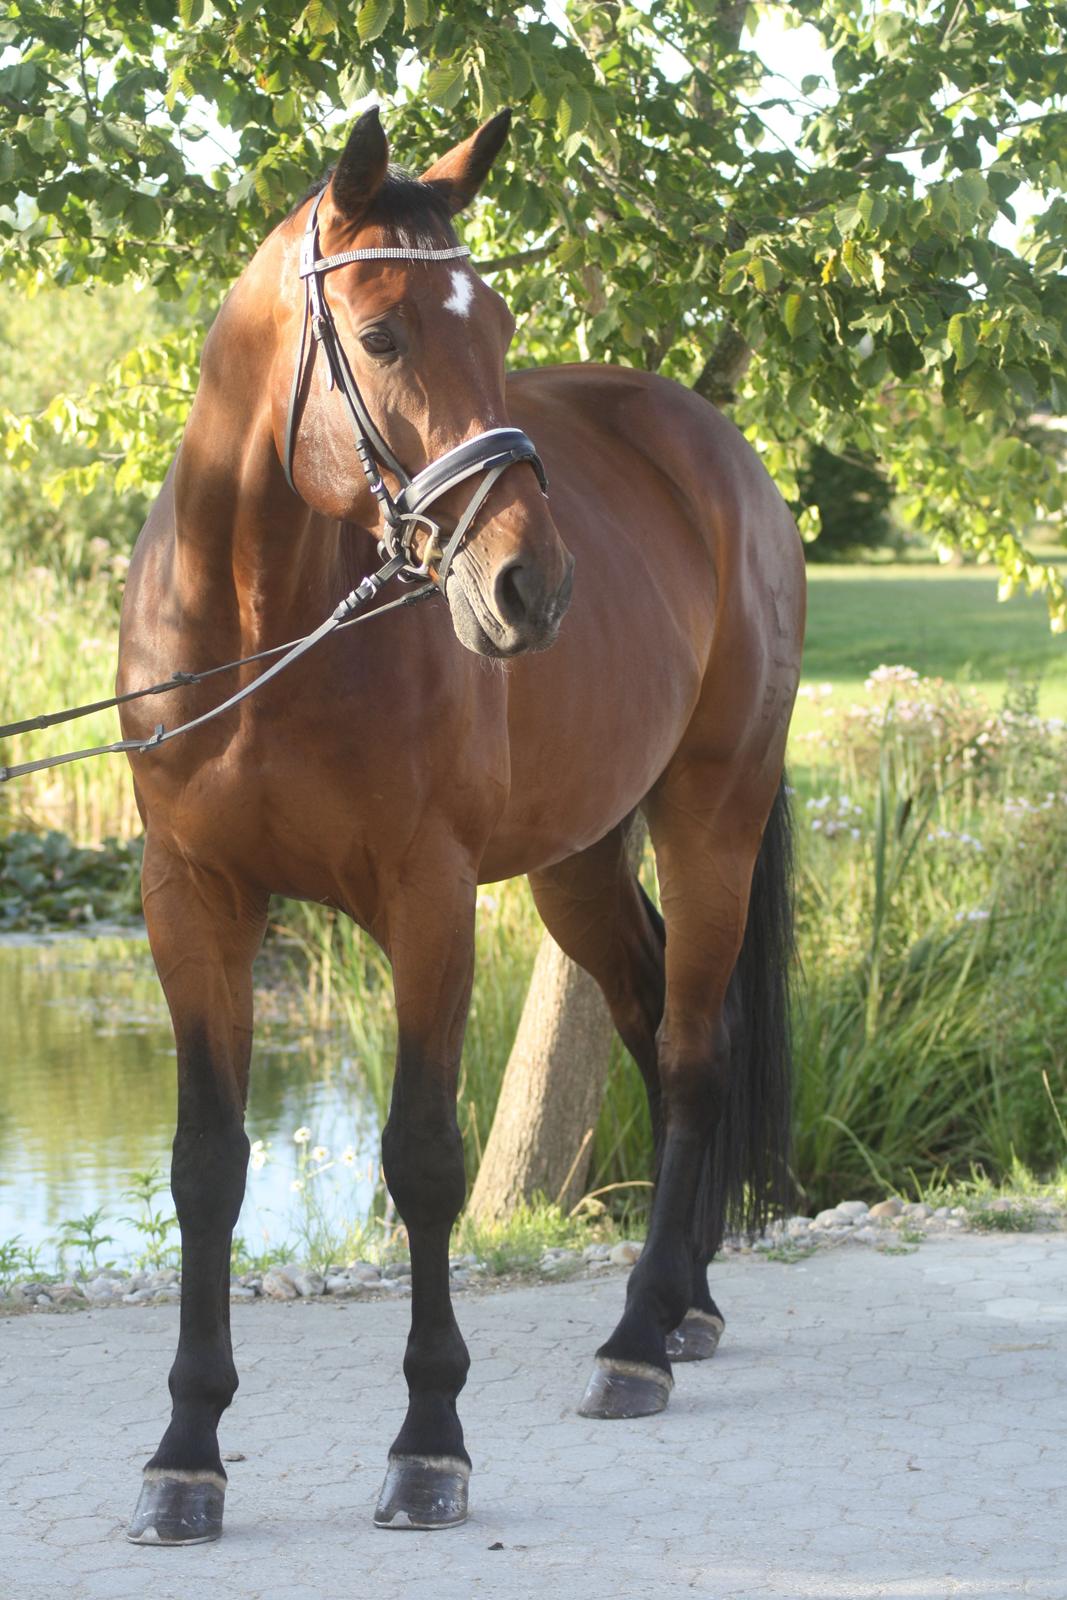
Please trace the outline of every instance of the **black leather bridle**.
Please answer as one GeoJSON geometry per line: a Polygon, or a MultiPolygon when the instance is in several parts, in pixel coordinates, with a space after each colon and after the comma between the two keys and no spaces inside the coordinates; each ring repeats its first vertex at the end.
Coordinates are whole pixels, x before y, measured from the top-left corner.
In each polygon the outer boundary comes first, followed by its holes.
{"type": "Polygon", "coordinates": [[[461,443],[411,477],[398,460],[372,418],[356,382],[324,292],[323,275],[352,262],[377,260],[436,261],[464,258],[471,253],[465,245],[435,249],[400,246],[366,247],[322,257],[319,252],[318,214],[321,192],[311,206],[301,245],[299,271],[305,288],[304,307],[288,406],[283,449],[283,465],[289,486],[297,493],[293,472],[300,393],[307,369],[305,354],[311,327],[311,351],[320,344],[327,360],[327,388],[339,390],[351,427],[358,457],[384,520],[383,554],[404,556],[402,576],[413,579],[431,576],[443,590],[454,557],[497,479],[513,464],[526,461],[534,469],[543,495],[549,493],[544,466],[530,437],[518,427],[493,428],[461,443]],[[430,507],[453,487],[477,474],[483,475],[447,541],[437,521],[427,514],[430,507]],[[415,557],[414,540],[420,524],[430,531],[421,562],[415,557]],[[388,470],[402,486],[394,498],[382,479],[381,468],[388,470]]]}
{"type": "Polygon", "coordinates": [[[198,683],[217,674],[277,656],[259,676],[208,711],[170,730],[162,723],[145,739],[124,740],[11,766],[0,765],[0,783],[79,760],[111,753],[145,753],[213,720],[248,698],[332,633],[443,591],[454,557],[495,482],[510,465],[527,461],[536,473],[542,493],[547,496],[547,476],[534,444],[521,429],[505,427],[488,430],[452,449],[411,477],[394,455],[370,415],[353,376],[323,290],[322,274],[358,260],[446,260],[469,256],[466,246],[426,249],[391,246],[365,248],[320,258],[317,216],[321,193],[312,204],[301,247],[300,275],[305,285],[305,301],[285,429],[282,461],[289,487],[298,494],[292,475],[299,398],[304,378],[308,326],[327,356],[327,387],[340,389],[368,485],[380,507],[386,530],[379,546],[385,563],[348,593],[316,629],[301,638],[200,672],[175,671],[168,680],[93,703],[0,726],[0,739],[78,719],[95,712],[198,683]],[[448,539],[427,510],[449,490],[479,472],[483,475],[448,539]],[[404,597],[363,615],[358,614],[392,578],[433,579],[404,597]],[[420,564],[412,544],[420,523],[430,531],[420,564]],[[382,480],[379,461],[402,485],[395,498],[382,480]]]}

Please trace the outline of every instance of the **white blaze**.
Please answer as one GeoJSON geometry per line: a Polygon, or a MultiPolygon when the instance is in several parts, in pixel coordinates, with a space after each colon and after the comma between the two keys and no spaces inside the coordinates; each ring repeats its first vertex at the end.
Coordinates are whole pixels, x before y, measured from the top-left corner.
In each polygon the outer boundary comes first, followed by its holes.
{"type": "Polygon", "coordinates": [[[474,294],[472,278],[468,270],[457,268],[451,272],[452,292],[444,304],[444,309],[451,311],[462,317],[468,317],[474,294]]]}

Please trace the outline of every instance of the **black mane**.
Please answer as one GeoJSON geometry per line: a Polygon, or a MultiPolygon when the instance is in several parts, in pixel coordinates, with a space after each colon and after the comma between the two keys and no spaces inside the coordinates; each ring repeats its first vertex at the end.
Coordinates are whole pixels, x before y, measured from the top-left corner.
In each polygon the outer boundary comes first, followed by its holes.
{"type": "MultiPolygon", "coordinates": [[[[367,210],[360,219],[361,224],[378,226],[388,231],[392,242],[409,248],[429,249],[458,244],[447,203],[436,190],[405,169],[391,164],[385,179],[367,210]]],[[[293,208],[292,215],[310,198],[326,188],[334,171],[333,167],[313,183],[293,208]]]]}

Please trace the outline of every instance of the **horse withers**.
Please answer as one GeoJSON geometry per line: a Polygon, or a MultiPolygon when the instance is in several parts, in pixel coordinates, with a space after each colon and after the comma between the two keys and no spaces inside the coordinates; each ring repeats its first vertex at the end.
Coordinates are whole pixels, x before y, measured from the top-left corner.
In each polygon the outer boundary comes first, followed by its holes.
{"type": "MultiPolygon", "coordinates": [[[[456,1406],[470,1360],[449,1299],[449,1235],[466,1195],[455,1091],[473,972],[476,886],[525,873],[549,932],[598,982],[647,1086],[658,1152],[650,1230],[617,1327],[597,1354],[582,1414],[607,1418],[655,1413],[668,1403],[672,1359],[710,1355],[723,1326],[705,1272],[728,1221],[762,1218],[784,1174],[788,1128],[786,992],[790,891],[783,752],[799,672],[804,610],[803,560],[793,520],[754,452],[724,418],[691,391],[644,372],[586,364],[504,374],[513,320],[504,300],[469,266],[451,220],[475,196],[507,134],[508,112],[496,116],[417,179],[392,168],[376,111],[357,122],[331,176],[266,239],[230,293],[205,343],[199,387],[177,456],[137,543],[124,598],[118,687],[134,687],[184,665],[203,669],[304,634],[375,567],[378,540],[444,595],[330,639],[226,715],[130,758],[146,836],[142,895],[151,948],[173,1020],[180,1082],[171,1182],[182,1238],[182,1296],[170,1422],[147,1468],[129,1536],[140,1543],[193,1543],[220,1535],[226,1482],[216,1428],[237,1387],[229,1324],[229,1250],[244,1191],[249,1145],[243,1126],[252,1038],[252,969],[273,892],[338,907],[370,933],[391,960],[398,1025],[396,1073],[382,1145],[386,1180],[411,1242],[412,1317],[404,1364],[410,1399],[374,1518],[381,1527],[439,1528],[464,1520],[470,1463],[456,1406]],[[628,863],[624,837],[638,808],[649,821],[663,915],[646,899],[628,863]]],[[[174,721],[196,719],[218,700],[209,680],[175,689],[174,721]]],[[[149,737],[153,714],[140,702],[123,708],[126,737],[149,737]]]]}

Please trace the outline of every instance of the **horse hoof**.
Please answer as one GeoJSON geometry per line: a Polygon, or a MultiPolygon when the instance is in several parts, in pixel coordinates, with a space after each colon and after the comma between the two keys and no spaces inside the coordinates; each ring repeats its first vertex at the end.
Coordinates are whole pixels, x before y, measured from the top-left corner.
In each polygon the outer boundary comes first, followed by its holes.
{"type": "Polygon", "coordinates": [[[459,1525],[467,1519],[470,1466],[465,1461],[451,1457],[390,1456],[385,1479],[374,1517],[374,1526],[393,1529],[429,1531],[459,1525]]]}
{"type": "Polygon", "coordinates": [[[131,1542],[146,1545],[187,1545],[213,1541],[221,1538],[226,1479],[211,1471],[198,1472],[179,1469],[149,1469],[145,1472],[140,1496],[126,1535],[131,1542]]]}
{"type": "Polygon", "coordinates": [[[579,1409],[580,1416],[602,1419],[627,1419],[656,1414],[666,1409],[673,1382],[670,1372],[647,1364],[604,1357],[598,1357],[579,1409]]]}
{"type": "Polygon", "coordinates": [[[672,1362],[706,1360],[715,1354],[725,1327],[724,1321],[720,1316],[691,1308],[678,1326],[667,1338],[667,1355],[672,1362]]]}

